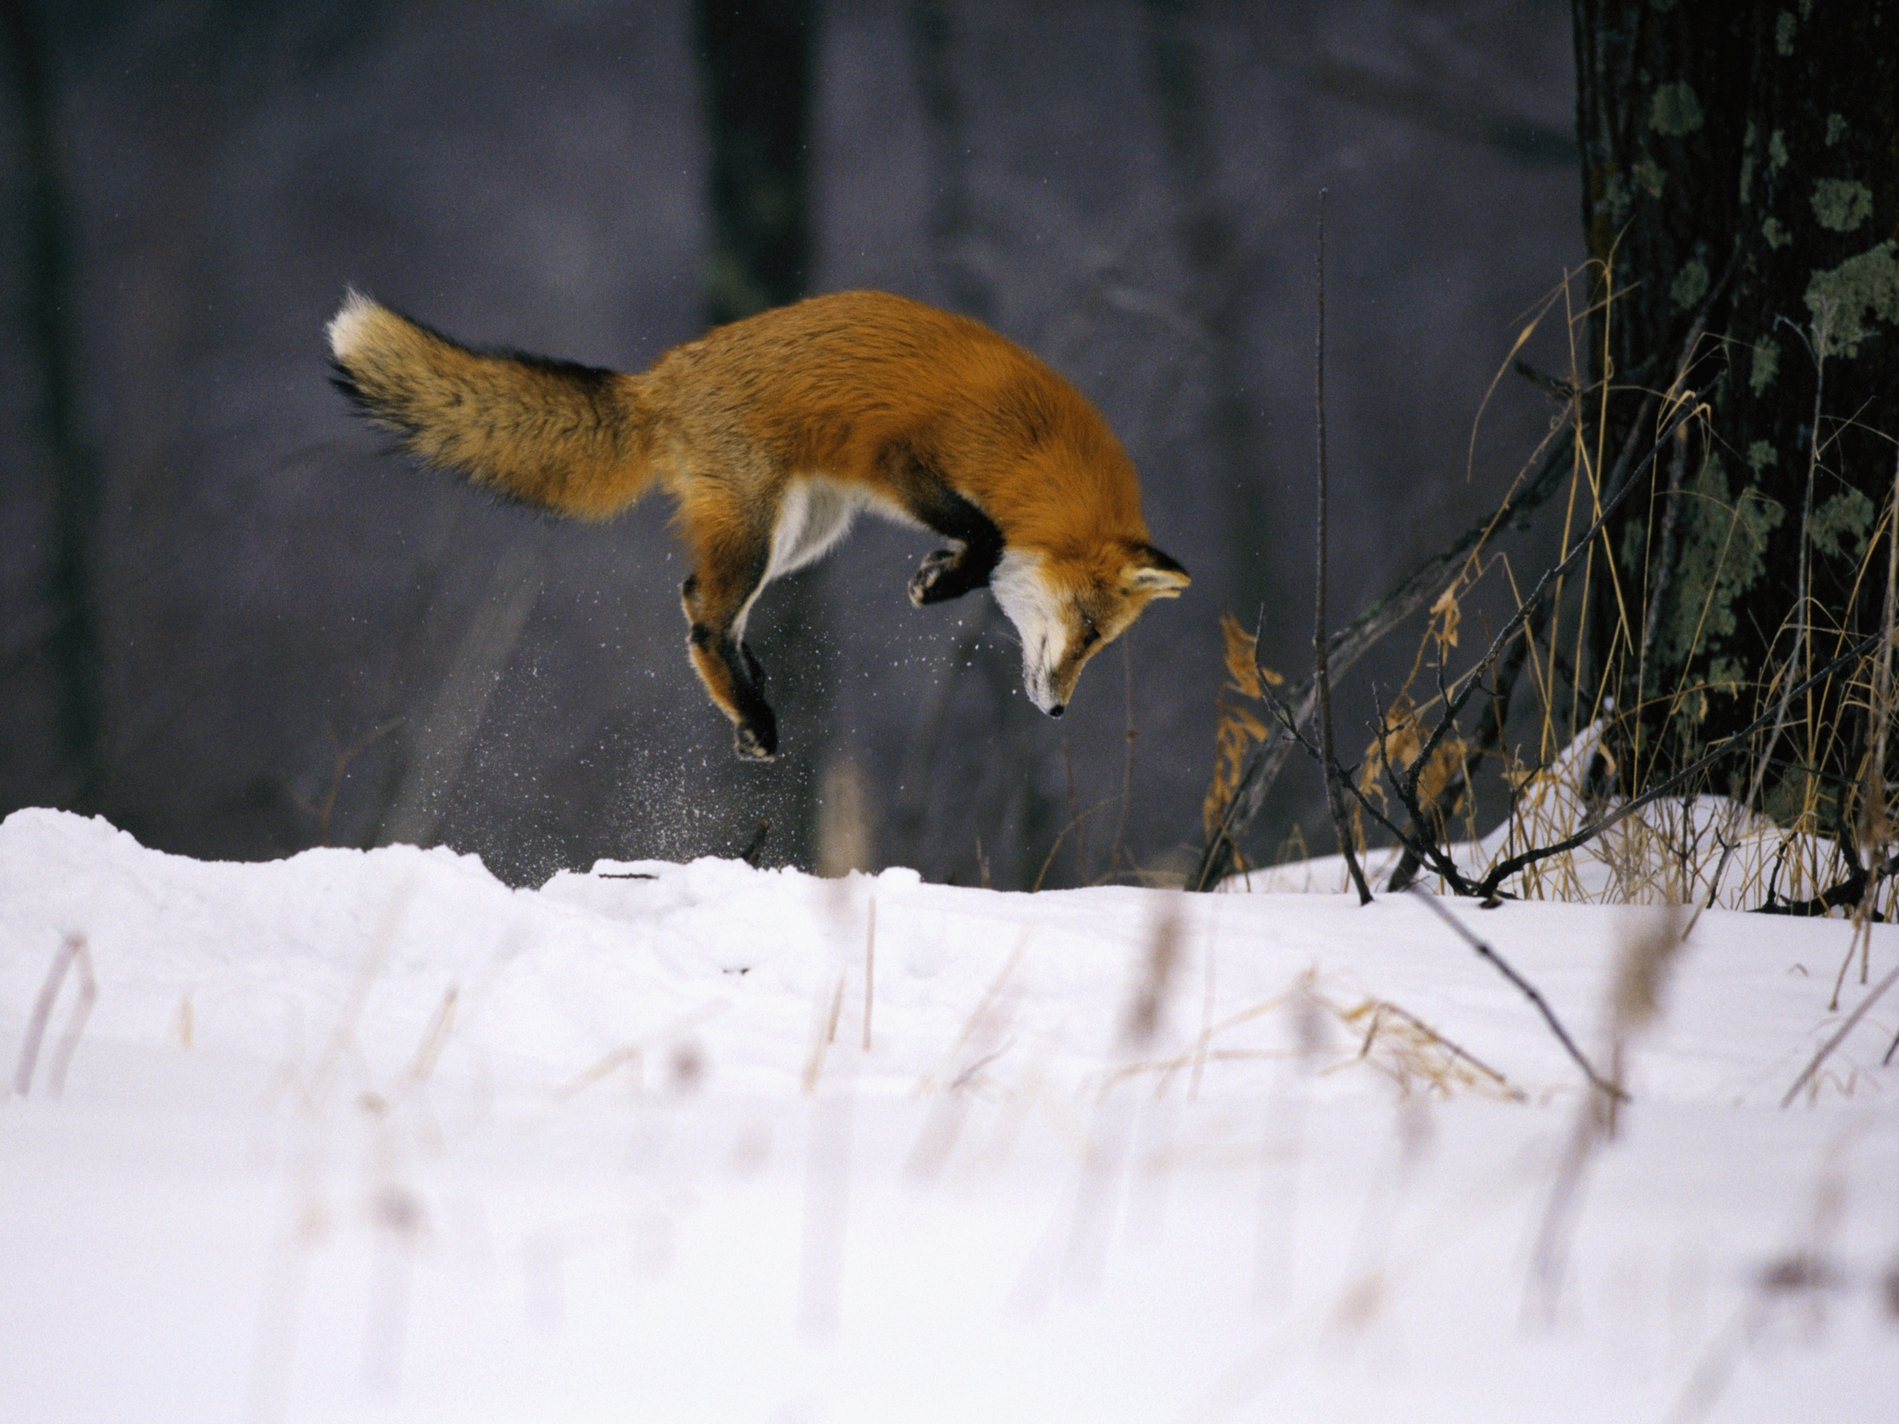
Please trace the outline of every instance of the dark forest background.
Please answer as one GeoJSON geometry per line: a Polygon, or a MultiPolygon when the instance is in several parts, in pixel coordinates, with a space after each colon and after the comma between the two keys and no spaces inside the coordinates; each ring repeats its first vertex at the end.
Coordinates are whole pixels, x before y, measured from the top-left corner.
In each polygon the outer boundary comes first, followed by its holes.
{"type": "MultiPolygon", "coordinates": [[[[1016,652],[986,595],[919,612],[903,594],[925,538],[868,521],[825,564],[767,593],[752,636],[767,670],[797,683],[772,767],[740,766],[688,666],[676,590],[685,570],[660,496],[603,528],[538,521],[394,458],[330,387],[322,328],[349,283],[466,340],[634,369],[701,330],[732,278],[714,250],[707,39],[693,4],[182,1],[10,4],[0,169],[0,811],[40,803],[100,812],[157,848],[207,857],[267,858],[316,844],[447,843],[520,883],[596,859],[739,853],[769,821],[762,862],[914,864],[927,878],[1026,887],[1048,861],[1048,885],[1185,869],[1212,761],[1223,610],[1261,628],[1261,660],[1296,672],[1311,664],[1313,217],[1327,188],[1332,616],[1347,618],[1493,505],[1551,422],[1550,397],[1512,374],[1485,396],[1537,302],[1582,260],[1571,10],[1559,0],[1348,3],[824,3],[810,16],[802,190],[810,227],[803,291],[880,287],[972,313],[1043,356],[1099,404],[1141,470],[1150,527],[1196,581],[1093,663],[1065,720],[1041,719],[1021,696],[1016,652]]],[[[1319,778],[1289,776],[1247,839],[1255,861],[1325,817],[1319,778]]],[[[1417,639],[1399,634],[1339,689],[1340,726],[1357,729],[1410,665],[1417,639]]],[[[1569,368],[1560,317],[1527,351],[1546,370],[1569,368]]]]}

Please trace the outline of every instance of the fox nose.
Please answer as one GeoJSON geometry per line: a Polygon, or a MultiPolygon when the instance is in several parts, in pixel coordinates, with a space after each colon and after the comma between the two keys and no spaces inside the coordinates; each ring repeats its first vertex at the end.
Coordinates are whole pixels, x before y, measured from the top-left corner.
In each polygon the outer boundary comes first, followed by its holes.
{"type": "Polygon", "coordinates": [[[1059,718],[1063,716],[1066,704],[1056,703],[1048,708],[1047,713],[1050,717],[1059,718]]]}

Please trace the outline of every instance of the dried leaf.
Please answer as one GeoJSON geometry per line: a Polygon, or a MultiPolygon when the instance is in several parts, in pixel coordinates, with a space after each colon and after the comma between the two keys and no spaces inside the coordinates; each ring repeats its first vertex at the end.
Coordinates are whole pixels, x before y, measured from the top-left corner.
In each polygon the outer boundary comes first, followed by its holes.
{"type": "Polygon", "coordinates": [[[1230,612],[1224,612],[1220,623],[1224,647],[1224,664],[1234,689],[1247,697],[1258,700],[1262,697],[1260,673],[1257,663],[1257,641],[1255,636],[1247,631],[1230,612]]]}
{"type": "Polygon", "coordinates": [[[1268,728],[1260,719],[1243,709],[1235,708],[1229,710],[1228,716],[1231,723],[1244,732],[1250,741],[1263,741],[1268,734],[1268,728]]]}
{"type": "Polygon", "coordinates": [[[1228,684],[1222,687],[1217,707],[1215,768],[1203,804],[1203,821],[1207,835],[1212,835],[1237,787],[1249,746],[1266,739],[1270,729],[1258,716],[1229,700],[1229,691],[1255,701],[1264,701],[1264,685],[1279,686],[1284,680],[1278,673],[1258,665],[1256,651],[1257,641],[1230,612],[1222,614],[1221,627],[1228,684]]]}
{"type": "Polygon", "coordinates": [[[1624,939],[1611,994],[1612,1026],[1618,1040],[1653,1021],[1659,1013],[1663,989],[1674,963],[1684,945],[1681,931],[1682,907],[1673,904],[1661,912],[1649,916],[1624,939]]]}
{"type": "Polygon", "coordinates": [[[1462,774],[1467,748],[1461,738],[1451,735],[1437,748],[1419,780],[1420,803],[1428,807],[1438,802],[1462,774]]]}
{"type": "Polygon", "coordinates": [[[1432,621],[1429,635],[1438,643],[1440,658],[1448,649],[1457,646],[1461,612],[1457,598],[1457,587],[1455,582],[1438,597],[1430,609],[1432,621]]]}
{"type": "Polygon", "coordinates": [[[1367,746],[1362,758],[1361,787],[1368,789],[1383,770],[1387,759],[1394,769],[1401,770],[1409,766],[1421,750],[1422,730],[1417,711],[1408,698],[1401,697],[1397,703],[1386,712],[1383,737],[1375,737],[1367,746]]]}

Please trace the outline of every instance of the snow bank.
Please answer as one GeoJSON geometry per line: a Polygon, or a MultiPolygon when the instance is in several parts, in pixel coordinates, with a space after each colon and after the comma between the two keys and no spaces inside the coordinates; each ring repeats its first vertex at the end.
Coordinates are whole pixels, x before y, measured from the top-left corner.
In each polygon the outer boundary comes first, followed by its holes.
{"type": "MultiPolygon", "coordinates": [[[[1899,1120],[1882,1054],[1899,1024],[1899,995],[1869,1012],[1796,1108],[1774,1105],[1841,1016],[1827,1010],[1848,927],[1712,912],[1700,921],[1656,1027],[1632,1045],[1619,1137],[1588,1164],[1567,1216],[1548,1209],[1583,1102],[1576,1071],[1529,1004],[1417,902],[1310,895],[1205,896],[1116,888],[1025,896],[925,885],[907,870],[832,882],[730,862],[611,864],[514,891],[448,850],[313,851],[270,865],[207,864],[157,854],[101,821],[27,810],[0,823],[0,1068],[28,1084],[0,1109],[0,1396],[17,1419],[870,1420],[1509,1420],[1889,1418],[1899,1342],[1887,1274],[1899,1266],[1899,1120]],[[35,1006],[69,934],[84,941],[27,1063],[35,1006]],[[97,990],[83,1024],[74,1017],[86,968],[97,990]]],[[[1606,989],[1645,912],[1543,902],[1456,912],[1538,986],[1589,1053],[1604,1056],[1606,989]]],[[[1899,957],[1899,933],[1876,927],[1868,955],[1874,983],[1899,957]]]]}
{"type": "MultiPolygon", "coordinates": [[[[1731,910],[1752,910],[1769,903],[1805,902],[1844,878],[1846,869],[1835,840],[1814,834],[1790,831],[1722,796],[1699,796],[1688,800],[1650,802],[1583,845],[1533,863],[1502,882],[1502,890],[1515,898],[1604,905],[1709,903],[1731,910]],[[1733,847],[1723,867],[1722,846],[1733,847]]],[[[1454,841],[1445,848],[1459,872],[1476,884],[1497,864],[1526,851],[1557,844],[1614,808],[1615,803],[1588,804],[1569,782],[1540,779],[1512,817],[1478,839],[1454,841]]],[[[1341,893],[1351,887],[1343,856],[1334,854],[1238,872],[1219,886],[1223,893],[1341,893]]],[[[1401,861],[1401,849],[1391,846],[1368,849],[1361,867],[1374,888],[1383,886],[1401,861]]],[[[1417,877],[1420,883],[1442,891],[1442,878],[1427,869],[1417,877]]],[[[1889,886],[1875,903],[1890,912],[1894,898],[1889,886]]]]}

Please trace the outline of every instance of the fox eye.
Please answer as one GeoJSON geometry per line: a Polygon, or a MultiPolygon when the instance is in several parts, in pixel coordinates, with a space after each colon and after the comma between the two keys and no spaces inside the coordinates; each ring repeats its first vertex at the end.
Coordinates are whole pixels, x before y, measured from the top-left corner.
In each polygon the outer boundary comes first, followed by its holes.
{"type": "Polygon", "coordinates": [[[1079,643],[1079,649],[1084,651],[1092,646],[1100,640],[1100,633],[1093,621],[1084,617],[1083,622],[1083,629],[1079,643]]]}

